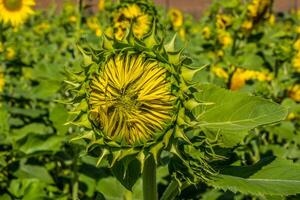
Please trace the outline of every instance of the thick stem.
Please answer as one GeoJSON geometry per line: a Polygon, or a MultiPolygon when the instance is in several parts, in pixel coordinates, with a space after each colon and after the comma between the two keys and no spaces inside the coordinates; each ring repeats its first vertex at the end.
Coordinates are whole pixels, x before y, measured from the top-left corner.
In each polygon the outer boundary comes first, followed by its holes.
{"type": "Polygon", "coordinates": [[[79,182],[78,178],[79,180],[78,167],[78,161],[79,151],[77,147],[75,145],[73,148],[74,152],[74,156],[72,164],[73,177],[72,178],[72,200],[79,200],[78,194],[79,190],[79,182]]]}
{"type": "Polygon", "coordinates": [[[150,157],[146,159],[144,166],[143,175],[143,192],[144,200],[158,200],[157,190],[156,179],[156,164],[153,156],[150,156],[150,157]]]}

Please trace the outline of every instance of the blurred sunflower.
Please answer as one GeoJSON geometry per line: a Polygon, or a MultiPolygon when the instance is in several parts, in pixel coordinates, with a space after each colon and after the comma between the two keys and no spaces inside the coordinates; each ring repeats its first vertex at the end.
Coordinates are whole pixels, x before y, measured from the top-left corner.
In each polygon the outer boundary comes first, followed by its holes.
{"type": "Polygon", "coordinates": [[[210,27],[206,26],[202,29],[202,34],[205,39],[209,39],[211,36],[211,31],[210,27]]]}
{"type": "Polygon", "coordinates": [[[248,14],[251,18],[258,19],[261,17],[269,16],[268,15],[268,9],[272,2],[271,0],[252,0],[252,1],[248,6],[247,8],[248,14]]]}
{"type": "Polygon", "coordinates": [[[182,26],[183,24],[183,15],[180,10],[173,8],[169,10],[168,14],[170,18],[172,25],[175,30],[182,26]]]}
{"type": "Polygon", "coordinates": [[[226,31],[222,30],[219,30],[218,33],[218,40],[220,44],[224,47],[228,47],[232,45],[233,41],[233,40],[230,33],[226,31]]]}
{"type": "Polygon", "coordinates": [[[99,0],[98,4],[97,7],[98,5],[98,10],[101,11],[103,11],[105,8],[105,0],[99,0]]]}
{"type": "Polygon", "coordinates": [[[292,64],[294,69],[298,72],[300,72],[300,53],[298,52],[294,58],[293,57],[292,64]]]}
{"type": "Polygon", "coordinates": [[[34,13],[34,12],[31,7],[35,5],[35,0],[0,0],[0,21],[4,22],[5,23],[9,23],[13,26],[15,27],[20,25],[24,23],[28,17],[34,13]]]}
{"type": "Polygon", "coordinates": [[[16,54],[15,50],[11,47],[8,47],[6,50],[5,58],[8,60],[13,60],[14,59],[16,54]]]}
{"type": "Polygon", "coordinates": [[[4,74],[3,72],[0,72],[0,92],[3,92],[4,87],[5,83],[4,74]]]}
{"type": "Polygon", "coordinates": [[[94,76],[90,84],[89,102],[91,110],[90,115],[94,125],[103,131],[106,136],[111,139],[126,144],[138,144],[149,140],[153,138],[155,133],[162,131],[167,123],[171,120],[171,115],[175,98],[171,93],[171,85],[166,79],[167,72],[165,68],[160,67],[158,62],[149,60],[142,56],[134,55],[116,55],[109,59],[102,70],[99,75],[94,76]]]}
{"type": "Polygon", "coordinates": [[[48,22],[43,22],[34,27],[34,31],[39,34],[46,32],[47,32],[49,31],[51,26],[50,25],[48,22]]]}
{"type": "Polygon", "coordinates": [[[231,79],[230,85],[230,89],[233,90],[237,90],[243,87],[246,83],[246,81],[251,80],[268,81],[272,80],[273,77],[267,72],[262,72],[258,71],[248,70],[240,68],[237,68],[233,75],[231,79]]]}
{"type": "Polygon", "coordinates": [[[253,22],[250,20],[245,20],[242,24],[242,29],[246,31],[248,31],[252,29],[253,27],[253,22]]]}
{"type": "Polygon", "coordinates": [[[222,29],[224,29],[232,25],[232,22],[233,20],[231,16],[223,14],[218,14],[216,17],[216,21],[217,19],[216,24],[217,28],[222,29]]]}
{"type": "Polygon", "coordinates": [[[135,36],[140,39],[141,38],[150,31],[151,26],[152,22],[152,17],[146,13],[136,4],[127,4],[127,5],[118,9],[117,10],[114,16],[114,23],[113,32],[118,40],[120,40],[125,36],[127,28],[128,29],[132,24],[132,30],[135,36]]]}
{"type": "Polygon", "coordinates": [[[4,46],[2,42],[0,40],[0,52],[1,54],[4,50],[4,46]]]}
{"type": "Polygon", "coordinates": [[[213,66],[212,69],[212,71],[217,77],[222,78],[226,80],[227,80],[229,76],[227,72],[222,68],[217,66],[213,66]]]}
{"type": "Polygon", "coordinates": [[[297,84],[293,86],[288,89],[288,95],[289,97],[297,102],[300,102],[300,84],[297,84]]]}
{"type": "Polygon", "coordinates": [[[86,23],[89,29],[93,31],[95,31],[93,32],[97,35],[95,36],[100,36],[102,35],[102,31],[100,23],[97,17],[95,16],[91,17],[88,18],[86,23]]]}

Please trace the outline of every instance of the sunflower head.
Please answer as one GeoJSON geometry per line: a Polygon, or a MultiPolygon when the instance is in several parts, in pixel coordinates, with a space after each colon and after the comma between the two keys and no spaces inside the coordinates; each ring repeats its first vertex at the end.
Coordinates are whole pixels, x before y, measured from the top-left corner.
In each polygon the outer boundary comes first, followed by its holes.
{"type": "Polygon", "coordinates": [[[233,20],[232,16],[223,14],[218,14],[216,17],[216,24],[217,28],[221,29],[225,29],[230,26],[232,25],[233,21],[233,20]]]}
{"type": "Polygon", "coordinates": [[[120,40],[124,38],[126,34],[126,32],[132,25],[132,29],[134,36],[140,39],[146,35],[150,30],[152,26],[153,18],[152,16],[156,13],[156,11],[153,5],[148,3],[149,4],[147,4],[141,0],[137,1],[123,1],[118,5],[117,6],[113,15],[113,33],[116,39],[120,40]]]}
{"type": "MultiPolygon", "coordinates": [[[[192,92],[193,79],[195,75],[201,68],[192,69],[189,65],[192,60],[182,55],[183,50],[176,50],[174,46],[175,42],[175,37],[167,43],[157,36],[160,35],[154,24],[148,35],[141,39],[136,38],[132,24],[128,34],[123,39],[110,38],[104,35],[102,41],[102,46],[98,49],[93,49],[88,45],[81,45],[79,48],[84,57],[83,71],[69,74],[71,86],[75,96],[71,102],[74,106],[70,123],[82,127],[82,134],[74,139],[87,139],[89,143],[88,148],[94,150],[96,146],[101,150],[99,154],[99,164],[105,157],[113,168],[118,162],[128,166],[128,160],[139,160],[142,172],[145,159],[152,155],[158,161],[162,150],[168,151],[177,156],[182,148],[177,148],[177,144],[190,144],[189,138],[184,133],[185,129],[192,130],[194,117],[191,111],[201,103],[194,99],[192,92]]],[[[197,169],[184,162],[190,170],[198,172],[190,175],[198,178],[204,176],[210,169],[205,160],[201,158],[197,163],[197,169]]]]}
{"type": "Polygon", "coordinates": [[[182,12],[180,10],[173,8],[169,10],[168,14],[170,18],[173,28],[176,30],[183,25],[183,17],[184,19],[182,12]]]}
{"type": "Polygon", "coordinates": [[[252,18],[256,21],[260,19],[261,18],[269,17],[270,16],[269,9],[272,4],[273,1],[271,0],[252,0],[252,2],[248,5],[247,9],[248,13],[248,16],[252,18]]]}
{"type": "Polygon", "coordinates": [[[91,76],[91,80],[89,84],[88,99],[90,120],[97,131],[102,133],[105,138],[118,142],[123,145],[136,145],[145,143],[153,140],[165,132],[167,127],[172,123],[174,114],[175,97],[171,91],[171,83],[168,79],[168,72],[166,68],[162,66],[160,62],[154,59],[147,57],[147,55],[130,53],[115,53],[108,57],[108,59],[103,63],[101,68],[91,76]]]}
{"type": "Polygon", "coordinates": [[[28,17],[34,13],[31,7],[35,5],[35,0],[0,0],[0,21],[4,22],[5,23],[9,23],[13,26],[18,26],[24,23],[28,17]]]}

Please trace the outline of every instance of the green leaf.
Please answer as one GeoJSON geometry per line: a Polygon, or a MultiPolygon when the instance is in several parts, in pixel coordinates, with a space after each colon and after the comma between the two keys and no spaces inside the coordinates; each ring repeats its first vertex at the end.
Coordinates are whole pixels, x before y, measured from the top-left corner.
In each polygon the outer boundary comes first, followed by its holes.
{"type": "Polygon", "coordinates": [[[20,179],[38,179],[44,182],[52,184],[54,182],[51,176],[48,172],[46,168],[41,166],[33,165],[21,165],[17,172],[16,170],[15,176],[19,178],[20,179]]]}
{"type": "Polygon", "coordinates": [[[29,133],[34,134],[45,135],[50,133],[51,132],[51,128],[44,125],[45,124],[37,123],[31,123],[19,129],[14,129],[12,133],[13,133],[12,136],[15,140],[18,140],[28,135],[29,133]]]}
{"type": "Polygon", "coordinates": [[[120,161],[116,162],[116,164],[112,167],[112,171],[115,176],[127,190],[132,190],[133,185],[134,185],[140,176],[140,170],[141,172],[140,166],[141,168],[140,162],[136,159],[130,156],[128,156],[126,157],[120,161]]]}
{"type": "MultiPolygon", "coordinates": [[[[236,136],[240,133],[245,136],[245,132],[259,126],[274,123],[284,119],[286,117],[287,111],[285,108],[271,101],[258,97],[250,96],[246,94],[238,92],[234,92],[219,88],[213,85],[205,84],[197,88],[202,91],[195,94],[196,100],[204,103],[193,111],[199,122],[198,125],[204,130],[208,130],[224,137],[222,140],[225,146],[230,146],[232,145],[230,141],[237,140],[236,136]]],[[[238,140],[243,139],[242,135],[238,140]]]]}
{"type": "Polygon", "coordinates": [[[18,149],[23,152],[27,154],[29,154],[42,151],[52,151],[54,152],[59,151],[61,146],[66,139],[67,138],[60,137],[55,135],[51,136],[45,136],[33,135],[29,135],[26,139],[25,141],[21,141],[17,143],[16,149],[18,149]]]}
{"type": "Polygon", "coordinates": [[[195,117],[196,115],[200,123],[198,125],[202,128],[206,135],[212,139],[217,138],[221,147],[232,147],[241,142],[248,133],[249,130],[259,126],[276,122],[285,118],[287,111],[285,108],[277,104],[259,97],[250,96],[244,93],[230,91],[208,84],[203,84],[198,88],[202,91],[195,94],[195,99],[200,102],[204,102],[205,103],[194,110],[195,117]]]}
{"type": "Polygon", "coordinates": [[[142,193],[142,183],[141,179],[139,179],[133,188],[133,193],[132,193],[124,188],[122,185],[116,178],[112,177],[106,177],[108,178],[104,178],[99,181],[96,187],[97,189],[97,191],[101,192],[105,197],[106,200],[114,200],[125,199],[138,200],[142,199],[143,194],[142,193]]]}
{"type": "Polygon", "coordinates": [[[225,170],[218,175],[213,180],[209,181],[209,185],[225,190],[230,190],[234,192],[239,192],[247,194],[258,195],[292,195],[300,193],[300,165],[292,163],[291,161],[277,159],[266,165],[261,166],[261,162],[254,166],[236,167],[231,167],[225,170]]]}
{"type": "Polygon", "coordinates": [[[60,134],[65,134],[67,132],[68,128],[68,126],[63,124],[67,123],[66,122],[68,118],[68,112],[66,108],[63,105],[57,104],[50,113],[50,119],[53,123],[55,128],[57,129],[59,135],[60,134]]]}
{"type": "Polygon", "coordinates": [[[251,55],[245,55],[242,60],[243,60],[241,66],[241,67],[252,70],[260,70],[262,67],[264,62],[262,58],[260,56],[253,54],[251,55]]]}

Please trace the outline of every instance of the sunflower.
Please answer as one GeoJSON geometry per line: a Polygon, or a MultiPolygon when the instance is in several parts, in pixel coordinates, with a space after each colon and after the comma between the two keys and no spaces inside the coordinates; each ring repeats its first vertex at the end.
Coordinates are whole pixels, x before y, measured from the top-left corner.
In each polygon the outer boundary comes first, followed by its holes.
{"type": "Polygon", "coordinates": [[[0,72],[0,92],[3,92],[4,87],[5,83],[4,74],[3,72],[0,72]]]}
{"type": "Polygon", "coordinates": [[[212,67],[212,71],[216,76],[225,80],[227,80],[229,76],[228,75],[228,74],[222,67],[214,66],[212,67]]]}
{"type": "Polygon", "coordinates": [[[300,102],[300,84],[297,84],[289,88],[288,92],[288,96],[292,99],[296,101],[296,102],[300,102]]]}
{"type": "Polygon", "coordinates": [[[272,2],[271,0],[253,0],[248,6],[247,8],[248,14],[251,18],[258,19],[258,18],[268,16],[269,12],[268,13],[268,9],[272,2]]]}
{"type": "Polygon", "coordinates": [[[93,124],[97,127],[109,138],[115,141],[120,141],[125,144],[130,144],[141,143],[149,140],[154,137],[156,132],[161,132],[171,119],[173,104],[175,98],[170,92],[171,84],[166,80],[167,72],[165,68],[159,66],[158,62],[147,59],[143,56],[137,55],[115,55],[107,61],[100,73],[93,77],[90,85],[89,102],[93,124]]]}
{"type": "MultiPolygon", "coordinates": [[[[184,130],[191,130],[198,121],[192,110],[202,104],[191,94],[194,76],[202,68],[193,68],[187,65],[190,60],[182,55],[183,51],[175,49],[175,36],[169,43],[162,43],[163,39],[158,37],[156,27],[152,26],[150,32],[140,40],[133,34],[129,34],[119,40],[103,36],[101,49],[96,50],[85,44],[78,47],[84,57],[83,71],[69,74],[69,87],[75,96],[70,101],[74,106],[68,123],[81,127],[82,134],[74,139],[86,139],[89,143],[87,149],[100,148],[98,165],[106,158],[112,168],[121,163],[125,164],[125,160],[137,160],[140,164],[141,174],[148,159],[153,158],[157,164],[162,150],[170,151],[176,155],[182,150],[183,156],[188,156],[184,149],[179,151],[179,145],[185,145],[190,144],[189,138],[185,135],[184,130]]],[[[183,165],[190,170],[188,181],[194,182],[204,178],[214,172],[206,162],[211,155],[206,154],[192,163],[185,162],[183,165]]],[[[131,29],[129,33],[133,32],[133,24],[130,24],[131,29]]]]}
{"type": "Polygon", "coordinates": [[[91,17],[88,18],[86,23],[89,29],[93,31],[96,35],[96,36],[100,36],[102,35],[102,31],[100,23],[97,17],[95,16],[91,17]]]}
{"type": "Polygon", "coordinates": [[[295,56],[292,61],[293,69],[294,67],[295,71],[300,72],[300,53],[298,52],[295,56]]]}
{"type": "Polygon", "coordinates": [[[11,25],[15,27],[20,25],[24,23],[28,17],[34,13],[34,12],[31,7],[35,5],[35,0],[0,0],[0,21],[2,21],[5,23],[10,23],[11,25]]]}
{"type": "Polygon", "coordinates": [[[206,26],[202,29],[202,34],[205,39],[210,39],[211,35],[211,31],[210,27],[206,26]]]}
{"type": "Polygon", "coordinates": [[[232,17],[229,15],[222,14],[218,14],[216,17],[216,25],[218,29],[225,29],[230,26],[232,25],[232,21],[233,21],[232,17]]]}
{"type": "Polygon", "coordinates": [[[114,17],[114,32],[116,39],[121,40],[125,35],[127,29],[132,25],[132,30],[136,37],[140,39],[141,38],[146,34],[148,33],[151,27],[152,21],[152,20],[151,16],[146,13],[136,4],[128,4],[124,6],[123,6],[118,9],[117,10],[114,17]]]}
{"type": "Polygon", "coordinates": [[[180,10],[173,8],[169,10],[168,14],[170,18],[172,25],[174,29],[177,29],[183,25],[183,15],[180,10]]]}
{"type": "Polygon", "coordinates": [[[221,45],[226,48],[227,47],[231,46],[233,42],[233,38],[232,38],[230,33],[226,31],[220,29],[218,32],[218,40],[221,45]]]}
{"type": "Polygon", "coordinates": [[[246,83],[246,81],[252,80],[265,81],[269,81],[273,79],[273,77],[266,71],[260,71],[246,70],[241,68],[237,68],[237,69],[234,73],[231,79],[231,83],[230,88],[232,90],[237,90],[243,87],[246,83]]]}

